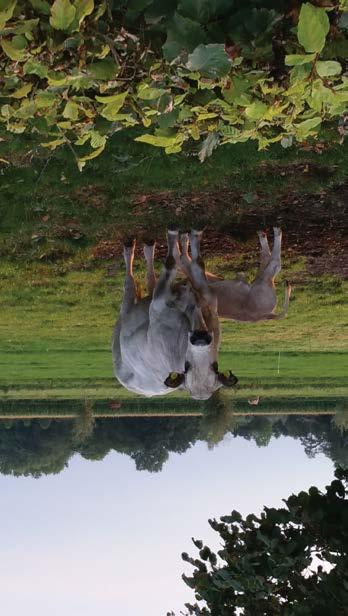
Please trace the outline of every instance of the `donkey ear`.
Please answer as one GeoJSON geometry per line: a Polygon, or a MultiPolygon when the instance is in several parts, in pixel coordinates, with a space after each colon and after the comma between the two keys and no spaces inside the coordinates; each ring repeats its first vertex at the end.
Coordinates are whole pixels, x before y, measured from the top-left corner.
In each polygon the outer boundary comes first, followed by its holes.
{"type": "Polygon", "coordinates": [[[185,379],[185,375],[181,373],[173,372],[171,372],[168,376],[164,382],[164,384],[168,387],[172,388],[176,388],[180,386],[184,381],[185,379]]]}
{"type": "Polygon", "coordinates": [[[218,373],[218,379],[223,386],[227,387],[231,387],[235,386],[238,382],[238,378],[229,370],[223,373],[218,373]]]}

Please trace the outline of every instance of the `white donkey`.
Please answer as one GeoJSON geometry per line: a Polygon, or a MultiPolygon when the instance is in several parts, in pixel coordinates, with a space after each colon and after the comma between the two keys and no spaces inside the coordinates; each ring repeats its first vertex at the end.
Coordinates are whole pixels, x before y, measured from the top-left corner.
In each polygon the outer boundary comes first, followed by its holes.
{"type": "Polygon", "coordinates": [[[167,235],[168,255],[163,269],[157,282],[154,270],[154,244],[144,246],[144,254],[147,266],[147,278],[148,296],[142,299],[137,293],[132,269],[134,257],[135,241],[127,243],[124,248],[124,257],[126,265],[126,275],[124,292],[119,319],[115,326],[112,345],[114,367],[116,376],[120,383],[133,392],[149,396],[162,395],[179,388],[187,390],[194,399],[208,399],[212,393],[223,385],[232,386],[237,383],[237,379],[231,372],[219,374],[217,361],[220,339],[220,331],[216,308],[216,301],[208,286],[199,251],[200,232],[192,231],[190,235],[191,255],[186,267],[190,279],[174,285],[177,271],[175,255],[179,255],[178,232],[170,230],[167,235]]]}
{"type": "MultiPolygon", "coordinates": [[[[217,309],[219,317],[238,321],[253,322],[264,320],[282,318],[287,314],[291,292],[291,285],[286,280],[285,287],[285,297],[283,309],[279,314],[274,314],[277,303],[274,281],[275,277],[281,270],[281,246],[282,234],[281,229],[274,227],[274,241],[272,251],[269,246],[266,233],[258,231],[261,248],[261,261],[259,270],[252,284],[248,284],[243,275],[239,275],[236,280],[225,280],[206,271],[209,288],[217,302],[217,309]]],[[[189,237],[186,233],[181,235],[181,252],[175,252],[176,263],[191,281],[193,288],[195,283],[190,274],[190,257],[188,251],[189,237]]]]}

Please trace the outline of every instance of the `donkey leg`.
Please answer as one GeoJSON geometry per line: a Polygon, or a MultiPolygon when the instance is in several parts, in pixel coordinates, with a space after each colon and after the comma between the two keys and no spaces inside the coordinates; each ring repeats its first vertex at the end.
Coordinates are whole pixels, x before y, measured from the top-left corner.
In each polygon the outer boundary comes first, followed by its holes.
{"type": "Polygon", "coordinates": [[[263,231],[258,231],[257,233],[258,235],[261,249],[260,252],[260,269],[262,270],[268,265],[271,255],[271,253],[267,237],[267,234],[263,231]]]}
{"type": "Polygon", "coordinates": [[[270,260],[268,264],[265,269],[265,274],[272,279],[280,272],[281,268],[281,253],[282,233],[281,229],[277,227],[273,227],[274,235],[274,239],[272,251],[270,260]]]}
{"type": "Polygon", "coordinates": [[[205,265],[200,252],[200,244],[202,236],[202,231],[192,230],[189,237],[192,260],[189,266],[191,284],[195,292],[197,304],[203,318],[208,331],[213,333],[214,345],[215,351],[218,351],[220,343],[220,328],[217,309],[217,298],[215,294],[209,286],[206,274],[205,265]]]}
{"type": "Polygon", "coordinates": [[[268,263],[264,269],[260,271],[256,277],[255,281],[264,281],[273,284],[274,277],[280,272],[281,268],[281,248],[282,232],[280,228],[274,227],[274,241],[272,251],[268,263]]]}
{"type": "Polygon", "coordinates": [[[156,277],[154,269],[155,240],[144,244],[143,250],[146,263],[146,278],[148,294],[151,298],[152,297],[156,284],[156,277]]]}
{"type": "Polygon", "coordinates": [[[124,286],[124,293],[121,305],[121,317],[125,315],[135,303],[137,295],[135,282],[133,274],[133,265],[136,241],[132,239],[128,240],[124,243],[123,255],[126,266],[126,276],[124,286]]]}
{"type": "Polygon", "coordinates": [[[199,230],[193,230],[195,229],[191,230],[189,238],[190,242],[190,246],[192,258],[193,261],[197,261],[200,257],[200,248],[203,231],[199,230]]]}
{"type": "Polygon", "coordinates": [[[215,304],[215,298],[208,284],[204,262],[202,258],[201,259],[200,244],[202,235],[202,231],[192,230],[189,237],[192,259],[190,263],[187,263],[187,267],[189,272],[191,283],[194,289],[200,293],[203,299],[209,304],[215,304]]]}
{"type": "Polygon", "coordinates": [[[180,234],[180,243],[181,253],[179,267],[188,278],[190,278],[190,274],[191,258],[189,255],[189,234],[187,232],[180,234]]]}
{"type": "Polygon", "coordinates": [[[270,258],[265,268],[260,270],[253,283],[249,294],[248,307],[249,312],[253,315],[254,320],[259,320],[269,318],[275,308],[277,303],[277,299],[275,290],[274,279],[281,269],[281,244],[282,234],[281,229],[274,227],[274,242],[270,258]]]}
{"type": "Polygon", "coordinates": [[[178,241],[178,230],[168,230],[167,235],[167,243],[168,247],[167,256],[161,273],[156,284],[153,295],[152,307],[155,307],[163,302],[165,302],[169,293],[171,293],[171,284],[174,280],[177,272],[176,265],[175,252],[178,241]]]}

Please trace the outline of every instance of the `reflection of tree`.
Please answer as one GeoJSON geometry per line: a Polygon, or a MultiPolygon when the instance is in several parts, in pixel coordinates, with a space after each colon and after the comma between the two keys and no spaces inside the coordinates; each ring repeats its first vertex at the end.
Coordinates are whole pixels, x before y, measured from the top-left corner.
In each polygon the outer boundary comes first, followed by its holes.
{"type": "Polygon", "coordinates": [[[111,449],[127,454],[132,457],[138,470],[146,470],[150,472],[160,471],[168,456],[169,451],[180,453],[185,452],[197,438],[199,422],[198,418],[191,417],[145,418],[132,418],[112,420],[97,420],[93,434],[80,449],[82,455],[89,459],[106,455],[111,449]]]}
{"type": "Polygon", "coordinates": [[[343,435],[345,431],[348,431],[348,401],[344,400],[342,404],[338,410],[337,411],[334,417],[334,422],[339,431],[340,431],[343,435]]]}
{"type": "Polygon", "coordinates": [[[73,452],[72,445],[72,422],[68,421],[63,422],[53,421],[49,425],[43,424],[40,420],[25,424],[21,421],[13,421],[11,428],[7,429],[0,421],[0,473],[17,476],[24,475],[31,475],[38,478],[43,474],[59,473],[63,470],[73,452]]]}
{"type": "Polygon", "coordinates": [[[43,474],[60,472],[67,464],[70,457],[76,452],[91,460],[101,460],[112,450],[124,453],[133,459],[138,470],[157,472],[161,470],[171,452],[183,453],[198,440],[206,441],[209,448],[213,448],[228,434],[255,441],[258,446],[266,446],[271,437],[287,436],[300,440],[307,454],[313,456],[322,453],[343,467],[348,467],[348,433],[337,427],[330,416],[317,416],[305,417],[290,415],[282,417],[246,416],[234,416],[230,400],[220,394],[205,404],[203,416],[150,418],[146,417],[109,419],[93,419],[91,406],[87,404],[75,421],[52,420],[14,421],[0,422],[0,472],[6,474],[39,476],[43,474]]]}
{"type": "Polygon", "coordinates": [[[232,432],[236,429],[240,422],[240,418],[233,414],[233,399],[225,394],[219,389],[210,399],[205,402],[203,414],[200,426],[199,438],[207,442],[209,450],[213,448],[221,442],[227,433],[232,432]]]}
{"type": "Polygon", "coordinates": [[[307,416],[289,415],[284,417],[248,417],[234,432],[234,436],[242,436],[248,440],[253,439],[260,447],[268,442],[271,436],[277,438],[281,436],[289,436],[295,439],[299,439],[306,453],[309,457],[313,457],[320,453],[322,453],[333,460],[336,463],[344,467],[348,467],[348,432],[338,430],[331,416],[307,416]]]}
{"type": "Polygon", "coordinates": [[[323,494],[315,486],[297,495],[292,495],[285,501],[286,507],[278,509],[265,507],[261,518],[251,514],[244,519],[236,510],[218,520],[209,520],[211,527],[219,534],[223,548],[216,554],[201,542],[194,540],[194,544],[199,550],[199,558],[195,559],[183,553],[183,559],[195,567],[192,577],[183,576],[186,583],[195,590],[197,601],[206,601],[206,607],[187,604],[188,614],[207,616],[231,616],[242,612],[246,616],[324,616],[328,615],[343,616],[347,614],[348,596],[348,472],[338,468],[336,478],[323,494]]]}
{"type": "Polygon", "coordinates": [[[93,404],[90,400],[85,400],[82,408],[79,414],[74,423],[74,439],[76,442],[76,444],[80,444],[87,440],[91,435],[93,431],[95,422],[93,414],[93,404]]]}

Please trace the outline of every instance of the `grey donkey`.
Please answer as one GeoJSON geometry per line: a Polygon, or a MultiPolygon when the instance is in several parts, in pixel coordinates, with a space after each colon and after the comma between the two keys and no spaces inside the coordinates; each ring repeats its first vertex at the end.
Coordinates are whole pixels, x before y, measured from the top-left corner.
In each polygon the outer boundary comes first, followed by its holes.
{"type": "Polygon", "coordinates": [[[177,266],[180,250],[178,241],[179,237],[177,230],[169,230],[167,234],[168,254],[158,280],[154,270],[154,243],[143,246],[147,269],[146,275],[148,295],[143,298],[137,292],[133,271],[135,241],[127,242],[124,247],[124,258],[126,265],[126,274],[123,298],[119,318],[115,325],[112,343],[113,358],[115,374],[120,383],[133,392],[148,396],[153,396],[166,394],[178,388],[187,390],[194,399],[208,399],[212,393],[224,385],[230,387],[237,383],[237,378],[230,372],[221,374],[218,369],[218,354],[220,342],[220,331],[216,299],[209,287],[200,253],[200,243],[201,233],[192,231],[189,238],[191,249],[191,257],[186,264],[187,279],[176,284],[177,266]]]}

